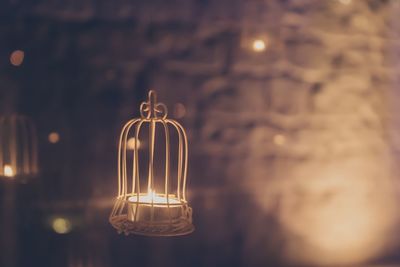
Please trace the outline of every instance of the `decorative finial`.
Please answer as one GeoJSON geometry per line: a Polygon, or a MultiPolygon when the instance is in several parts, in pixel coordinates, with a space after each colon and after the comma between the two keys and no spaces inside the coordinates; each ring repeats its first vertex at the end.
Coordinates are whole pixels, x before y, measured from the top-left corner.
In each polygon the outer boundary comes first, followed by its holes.
{"type": "Polygon", "coordinates": [[[167,117],[168,111],[166,105],[162,103],[157,103],[157,95],[155,91],[154,90],[150,90],[148,94],[148,101],[146,102],[142,102],[140,106],[140,110],[141,116],[142,118],[151,119],[166,119],[167,117]]]}

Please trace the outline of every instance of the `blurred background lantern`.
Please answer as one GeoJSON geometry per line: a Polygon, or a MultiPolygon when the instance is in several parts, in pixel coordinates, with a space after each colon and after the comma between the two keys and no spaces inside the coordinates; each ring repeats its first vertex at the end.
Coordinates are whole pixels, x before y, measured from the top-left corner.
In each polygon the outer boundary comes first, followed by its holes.
{"type": "Polygon", "coordinates": [[[11,179],[17,178],[26,181],[26,179],[33,177],[38,173],[37,138],[35,126],[29,117],[13,114],[15,115],[11,115],[0,117],[0,176],[11,179]]]}

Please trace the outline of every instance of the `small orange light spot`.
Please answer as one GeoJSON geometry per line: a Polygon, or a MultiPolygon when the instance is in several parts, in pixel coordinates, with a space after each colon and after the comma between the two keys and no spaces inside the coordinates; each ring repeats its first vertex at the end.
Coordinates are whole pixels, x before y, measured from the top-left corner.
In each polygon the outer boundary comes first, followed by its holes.
{"type": "Polygon", "coordinates": [[[49,142],[53,144],[58,143],[60,139],[60,137],[58,133],[56,132],[51,132],[48,137],[49,142]]]}
{"type": "MultiPolygon", "coordinates": [[[[135,150],[136,138],[134,137],[130,138],[129,137],[127,144],[128,149],[133,150],[135,150]]],[[[140,140],[137,140],[137,148],[140,149],[141,144],[140,140]]]]}
{"type": "Polygon", "coordinates": [[[181,103],[177,103],[176,105],[175,103],[174,110],[174,114],[175,118],[179,118],[177,119],[183,118],[186,114],[186,110],[185,106],[181,103]]]}
{"type": "Polygon", "coordinates": [[[18,50],[16,50],[12,52],[10,56],[10,63],[14,66],[19,66],[23,63],[24,57],[24,51],[18,50]]]}
{"type": "Polygon", "coordinates": [[[276,134],[273,139],[273,141],[276,145],[281,146],[285,144],[286,142],[286,137],[284,135],[280,134],[276,134]]]}
{"type": "Polygon", "coordinates": [[[267,45],[265,41],[260,39],[257,39],[253,41],[252,46],[253,51],[257,52],[261,52],[265,50],[267,45]]]}

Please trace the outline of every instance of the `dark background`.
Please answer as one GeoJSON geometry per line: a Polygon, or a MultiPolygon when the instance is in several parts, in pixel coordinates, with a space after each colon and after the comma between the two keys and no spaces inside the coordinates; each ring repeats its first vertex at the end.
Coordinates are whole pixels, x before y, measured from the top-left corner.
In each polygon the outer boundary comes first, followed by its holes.
{"type": "Polygon", "coordinates": [[[398,0],[281,0],[199,0],[149,1],[129,0],[100,1],[36,0],[32,1],[8,0],[0,3],[0,110],[3,114],[16,113],[27,115],[35,122],[39,141],[40,175],[24,185],[11,180],[1,180],[0,266],[118,267],[123,266],[245,266],[318,265],[395,263],[399,260],[396,234],[399,225],[397,160],[399,149],[396,88],[399,82],[400,37],[398,0]],[[139,106],[150,88],[159,92],[159,100],[168,105],[170,116],[183,124],[189,134],[190,152],[188,197],[194,212],[195,233],[184,237],[158,238],[118,235],[107,221],[117,190],[117,140],[123,124],[131,118],[139,116],[139,106]],[[50,225],[55,218],[64,218],[71,223],[71,232],[57,235],[50,225]],[[24,51],[23,62],[17,66],[9,60],[15,50],[24,51]],[[257,53],[251,45],[260,39],[267,45],[265,50],[257,53]],[[48,135],[56,131],[61,139],[55,144],[49,142],[48,135]]]}

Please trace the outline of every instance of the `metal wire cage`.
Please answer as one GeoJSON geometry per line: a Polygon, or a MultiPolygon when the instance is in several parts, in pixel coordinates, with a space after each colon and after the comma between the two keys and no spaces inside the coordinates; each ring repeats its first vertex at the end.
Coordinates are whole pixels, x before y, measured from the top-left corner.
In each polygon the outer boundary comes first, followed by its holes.
{"type": "Polygon", "coordinates": [[[35,176],[38,172],[37,140],[36,130],[32,121],[25,116],[15,114],[6,116],[0,117],[0,177],[11,179],[17,179],[24,181],[35,176]]]}
{"type": "Polygon", "coordinates": [[[188,162],[188,142],[184,128],[176,121],[167,119],[167,107],[162,103],[157,103],[156,93],[152,90],[148,93],[148,101],[141,104],[140,108],[141,118],[131,119],[122,129],[119,142],[118,165],[118,195],[109,219],[114,228],[120,233],[153,236],[173,236],[189,234],[195,230],[192,221],[192,210],[189,206],[186,197],[186,185],[188,162]],[[157,129],[162,131],[165,138],[164,156],[157,160],[156,140],[161,141],[155,137],[157,129]],[[171,160],[171,137],[173,133],[178,136],[177,147],[176,172],[172,173],[171,160]],[[148,152],[145,156],[139,153],[140,144],[138,139],[146,128],[148,129],[148,152]],[[134,142],[131,154],[129,150],[129,141],[132,134],[134,142]],[[147,171],[144,175],[140,168],[144,166],[147,171]],[[156,170],[162,169],[161,174],[156,174],[156,170]]]}

